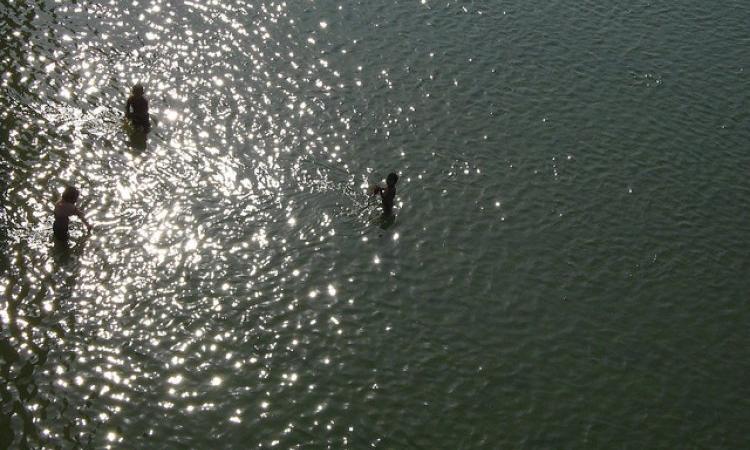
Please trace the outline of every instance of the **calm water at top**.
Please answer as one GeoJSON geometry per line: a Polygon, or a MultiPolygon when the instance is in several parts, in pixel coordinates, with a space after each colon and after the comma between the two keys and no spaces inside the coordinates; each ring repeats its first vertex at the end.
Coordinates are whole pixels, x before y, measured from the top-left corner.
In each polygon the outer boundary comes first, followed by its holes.
{"type": "Polygon", "coordinates": [[[406,1],[126,1],[1,0],[0,5],[0,448],[546,448],[741,448],[750,446],[750,330],[750,114],[750,4],[745,1],[708,2],[406,1]],[[51,210],[66,182],[82,188],[82,206],[96,226],[90,237],[75,223],[70,249],[51,243],[51,210]],[[146,140],[122,127],[122,109],[131,84],[144,83],[155,126],[146,140]],[[394,169],[400,173],[395,222],[383,222],[364,190],[394,169]]]}

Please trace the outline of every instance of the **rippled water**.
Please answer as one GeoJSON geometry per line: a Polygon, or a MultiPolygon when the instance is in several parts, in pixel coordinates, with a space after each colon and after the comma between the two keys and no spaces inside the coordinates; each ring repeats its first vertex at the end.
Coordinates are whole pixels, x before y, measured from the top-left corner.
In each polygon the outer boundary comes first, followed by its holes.
{"type": "Polygon", "coordinates": [[[1,53],[0,208],[0,447],[311,448],[537,448],[541,447],[740,448],[748,446],[750,347],[749,269],[750,7],[746,2],[621,3],[376,1],[334,1],[0,1],[1,53]],[[88,238],[76,223],[70,249],[51,243],[51,210],[65,182],[82,188],[82,206],[97,228],[88,238]],[[147,139],[122,127],[123,103],[135,81],[145,84],[155,126],[147,139]],[[364,190],[394,169],[399,172],[396,220],[384,222],[364,190]]]}

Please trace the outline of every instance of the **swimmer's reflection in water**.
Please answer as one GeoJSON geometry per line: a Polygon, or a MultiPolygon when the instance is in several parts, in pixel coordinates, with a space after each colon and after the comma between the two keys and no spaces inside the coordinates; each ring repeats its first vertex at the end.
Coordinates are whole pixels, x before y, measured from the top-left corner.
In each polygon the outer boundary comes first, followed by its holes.
{"type": "Polygon", "coordinates": [[[126,127],[126,131],[128,138],[128,144],[134,149],[140,151],[144,151],[147,147],[147,139],[148,133],[140,128],[126,127]]]}
{"type": "Polygon", "coordinates": [[[148,109],[148,101],[144,95],[144,88],[140,83],[133,86],[131,95],[127,100],[125,108],[125,116],[132,124],[134,128],[139,129],[147,133],[149,132],[151,127],[148,109]]]}

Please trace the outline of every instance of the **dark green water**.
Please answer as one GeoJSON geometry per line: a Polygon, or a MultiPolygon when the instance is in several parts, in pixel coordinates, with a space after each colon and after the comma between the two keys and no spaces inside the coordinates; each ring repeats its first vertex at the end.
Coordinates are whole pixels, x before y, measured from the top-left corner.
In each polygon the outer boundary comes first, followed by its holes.
{"type": "Polygon", "coordinates": [[[0,6],[0,296],[0,448],[607,448],[748,448],[750,348],[750,115],[750,4],[743,2],[461,2],[414,1],[298,2],[204,1],[1,1],[0,6]],[[50,242],[53,205],[66,182],[82,188],[82,207],[96,227],[88,238],[76,223],[70,249],[50,242]],[[156,124],[147,139],[128,133],[120,118],[130,85],[144,83],[156,124]],[[395,222],[385,227],[364,189],[396,169],[400,174],[395,222]]]}

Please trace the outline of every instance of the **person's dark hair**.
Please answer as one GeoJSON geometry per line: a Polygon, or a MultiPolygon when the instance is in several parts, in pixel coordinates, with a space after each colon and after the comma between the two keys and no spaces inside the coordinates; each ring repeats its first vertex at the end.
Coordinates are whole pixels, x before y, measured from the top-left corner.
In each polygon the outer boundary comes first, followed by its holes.
{"type": "Polygon", "coordinates": [[[72,186],[66,186],[64,191],[62,195],[62,199],[67,202],[72,203],[76,203],[78,199],[80,194],[79,190],[72,186]]]}
{"type": "Polygon", "coordinates": [[[144,91],[144,88],[140,83],[133,85],[132,90],[133,94],[138,95],[143,95],[144,91]]]}
{"type": "Polygon", "coordinates": [[[397,174],[392,172],[387,177],[386,182],[388,186],[394,186],[398,180],[398,178],[399,178],[397,174]]]}

